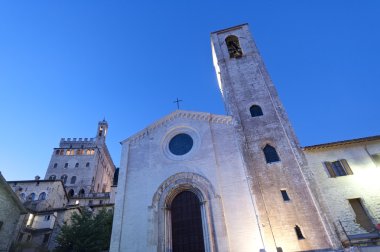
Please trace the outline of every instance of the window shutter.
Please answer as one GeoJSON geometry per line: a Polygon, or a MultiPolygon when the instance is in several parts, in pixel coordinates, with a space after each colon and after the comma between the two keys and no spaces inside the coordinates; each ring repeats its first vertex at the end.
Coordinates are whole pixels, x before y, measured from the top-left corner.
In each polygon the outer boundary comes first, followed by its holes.
{"type": "Polygon", "coordinates": [[[332,166],[331,162],[326,162],[328,161],[324,162],[325,165],[329,173],[330,177],[336,177],[336,175],[332,166]]]}
{"type": "Polygon", "coordinates": [[[353,175],[353,173],[346,159],[343,159],[339,160],[344,168],[348,176],[349,175],[353,175]]]}

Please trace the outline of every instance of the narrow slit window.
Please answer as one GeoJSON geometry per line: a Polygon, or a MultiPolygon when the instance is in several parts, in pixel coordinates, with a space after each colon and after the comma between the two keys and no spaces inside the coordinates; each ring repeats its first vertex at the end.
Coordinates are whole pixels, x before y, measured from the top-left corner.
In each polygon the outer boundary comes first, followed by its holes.
{"type": "Polygon", "coordinates": [[[298,239],[301,240],[301,239],[305,239],[305,238],[302,233],[301,229],[297,224],[294,228],[298,239]]]}
{"type": "Polygon", "coordinates": [[[283,198],[284,201],[290,201],[290,199],[286,190],[281,190],[281,194],[283,198]]]}

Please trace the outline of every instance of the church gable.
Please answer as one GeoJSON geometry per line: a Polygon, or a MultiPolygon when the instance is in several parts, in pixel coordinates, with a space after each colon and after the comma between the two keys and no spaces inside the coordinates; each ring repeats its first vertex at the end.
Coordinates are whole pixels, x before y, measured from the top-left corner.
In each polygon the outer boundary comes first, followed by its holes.
{"type": "Polygon", "coordinates": [[[217,124],[233,125],[234,123],[232,116],[219,115],[215,115],[210,113],[176,110],[170,114],[158,120],[147,127],[126,139],[121,142],[121,144],[128,142],[133,143],[137,142],[141,139],[148,136],[150,134],[163,127],[167,127],[167,125],[173,122],[182,120],[191,121],[202,121],[217,124]]]}

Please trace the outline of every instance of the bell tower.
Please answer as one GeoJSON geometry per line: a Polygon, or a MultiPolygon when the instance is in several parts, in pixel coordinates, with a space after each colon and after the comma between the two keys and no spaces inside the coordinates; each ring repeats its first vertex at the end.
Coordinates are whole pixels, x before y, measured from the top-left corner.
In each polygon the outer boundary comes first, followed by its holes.
{"type": "Polygon", "coordinates": [[[97,139],[100,139],[105,140],[107,134],[108,128],[108,124],[106,120],[104,119],[98,123],[97,134],[97,139]]]}
{"type": "Polygon", "coordinates": [[[232,116],[237,122],[236,129],[246,167],[250,180],[251,193],[257,209],[263,239],[266,251],[295,251],[328,248],[333,246],[329,237],[331,233],[319,211],[319,207],[314,197],[307,178],[307,165],[285,111],[281,103],[274,85],[268,73],[247,25],[247,24],[237,26],[211,33],[213,60],[220,90],[222,94],[227,114],[232,116]]]}

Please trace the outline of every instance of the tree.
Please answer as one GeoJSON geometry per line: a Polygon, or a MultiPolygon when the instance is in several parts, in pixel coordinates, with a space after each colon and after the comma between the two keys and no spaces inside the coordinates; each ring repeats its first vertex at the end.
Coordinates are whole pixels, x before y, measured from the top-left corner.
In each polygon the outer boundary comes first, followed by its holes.
{"type": "Polygon", "coordinates": [[[104,209],[100,210],[96,215],[92,212],[83,208],[81,214],[73,213],[70,219],[70,224],[64,224],[56,240],[58,244],[56,251],[59,252],[63,251],[84,252],[94,252],[107,250],[109,249],[112,227],[113,214],[112,211],[104,209]]]}

